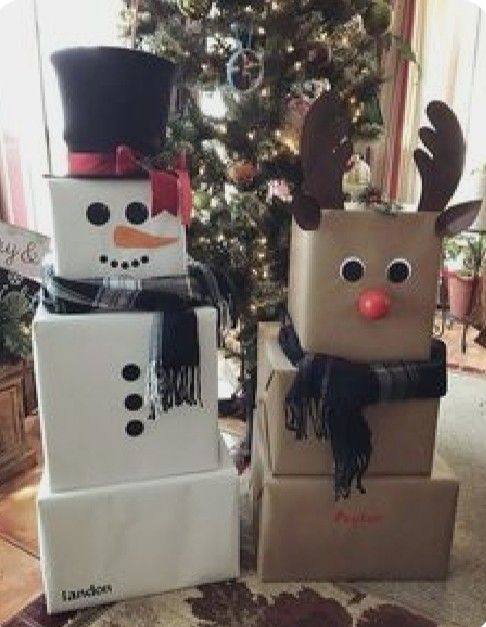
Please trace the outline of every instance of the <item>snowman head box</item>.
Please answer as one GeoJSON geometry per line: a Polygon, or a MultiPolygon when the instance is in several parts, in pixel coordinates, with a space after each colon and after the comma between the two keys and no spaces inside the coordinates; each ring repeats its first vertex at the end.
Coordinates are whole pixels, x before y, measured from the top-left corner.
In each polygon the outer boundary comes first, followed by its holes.
{"type": "Polygon", "coordinates": [[[343,175],[352,152],[349,121],[337,93],[325,92],[312,106],[305,119],[301,140],[301,158],[304,177],[300,192],[294,195],[289,294],[289,313],[304,350],[361,361],[416,359],[427,359],[429,355],[443,237],[453,235],[471,225],[480,207],[480,202],[465,203],[446,208],[461,178],[465,151],[464,139],[456,116],[443,102],[433,102],[426,108],[432,126],[420,129],[420,138],[427,150],[417,149],[415,159],[422,181],[422,192],[417,212],[390,212],[378,207],[357,211],[345,211],[342,183],[343,175]]]}
{"type": "Polygon", "coordinates": [[[154,157],[162,150],[169,105],[173,65],[168,61],[143,52],[117,48],[73,48],[55,52],[51,57],[58,77],[64,114],[64,136],[68,149],[68,176],[48,179],[52,202],[54,272],[67,278],[88,278],[118,275],[140,278],[186,274],[186,227],[190,220],[192,197],[185,159],[181,156],[171,170],[153,166],[154,157]]]}

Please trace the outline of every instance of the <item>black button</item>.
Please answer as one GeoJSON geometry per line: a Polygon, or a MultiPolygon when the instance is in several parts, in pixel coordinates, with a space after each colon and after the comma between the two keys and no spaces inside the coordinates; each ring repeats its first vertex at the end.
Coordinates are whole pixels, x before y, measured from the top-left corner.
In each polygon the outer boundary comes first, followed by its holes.
{"type": "Polygon", "coordinates": [[[137,260],[133,260],[135,261],[132,261],[131,266],[137,268],[135,267],[139,267],[139,261],[137,260]]]}
{"type": "Polygon", "coordinates": [[[128,410],[132,411],[136,411],[140,409],[143,405],[143,401],[142,397],[138,394],[129,394],[125,399],[125,406],[128,410]]]}
{"type": "Polygon", "coordinates": [[[100,202],[96,202],[90,204],[87,209],[86,213],[88,221],[92,224],[96,226],[100,226],[105,224],[109,221],[110,215],[109,207],[105,204],[100,202]]]}
{"type": "Polygon", "coordinates": [[[396,259],[390,264],[387,269],[387,274],[388,280],[394,283],[401,283],[405,281],[410,277],[411,271],[411,267],[408,261],[400,259],[396,259]]]}
{"type": "Polygon", "coordinates": [[[147,264],[149,261],[149,257],[146,255],[145,255],[141,257],[141,261],[143,264],[147,264]]]}
{"type": "Polygon", "coordinates": [[[122,377],[127,381],[133,381],[137,380],[140,376],[140,369],[138,365],[134,364],[128,364],[123,367],[122,373],[122,377]]]}
{"type": "Polygon", "coordinates": [[[132,224],[138,225],[144,223],[148,219],[149,213],[147,206],[145,204],[138,202],[133,202],[127,205],[125,213],[127,220],[132,224]]]}
{"type": "Polygon", "coordinates": [[[126,428],[126,432],[128,436],[134,437],[138,436],[142,434],[144,430],[144,426],[142,422],[138,420],[132,420],[127,423],[126,428]]]}
{"type": "Polygon", "coordinates": [[[103,262],[103,264],[108,262],[108,257],[105,255],[101,255],[99,259],[102,264],[103,262]]]}
{"type": "Polygon", "coordinates": [[[128,269],[129,265],[127,262],[122,262],[121,267],[124,269],[128,269]]]}
{"type": "Polygon", "coordinates": [[[111,263],[111,265],[114,269],[115,268],[118,266],[118,262],[115,260],[114,259],[111,263]]]}
{"type": "Polygon", "coordinates": [[[365,268],[363,263],[360,259],[356,258],[348,258],[342,263],[340,271],[341,277],[345,280],[349,282],[354,282],[358,281],[363,277],[365,268]]]}

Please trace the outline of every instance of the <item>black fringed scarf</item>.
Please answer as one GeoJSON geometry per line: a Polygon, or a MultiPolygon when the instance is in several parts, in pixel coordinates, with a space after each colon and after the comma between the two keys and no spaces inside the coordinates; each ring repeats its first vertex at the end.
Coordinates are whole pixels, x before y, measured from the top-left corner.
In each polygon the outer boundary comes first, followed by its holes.
{"type": "Polygon", "coordinates": [[[295,379],[285,399],[285,412],[286,428],[295,433],[297,439],[306,439],[311,428],[318,439],[330,440],[335,470],[335,492],[336,500],[349,497],[354,480],[359,491],[364,492],[362,478],[368,467],[372,452],[371,433],[363,411],[366,406],[380,402],[404,400],[414,398],[438,398],[445,395],[447,386],[445,345],[440,340],[432,340],[431,355],[428,361],[369,363],[359,363],[321,354],[305,354],[290,319],[286,316],[279,333],[279,343],[285,355],[297,369],[295,379]]]}
{"type": "Polygon", "coordinates": [[[149,363],[147,369],[146,401],[149,405],[151,420],[177,405],[202,405],[200,358],[197,307],[208,305],[216,307],[218,314],[218,327],[221,331],[227,325],[228,313],[226,303],[221,296],[214,276],[207,266],[191,261],[188,267],[188,274],[184,276],[149,278],[139,280],[121,277],[75,280],[55,276],[51,265],[45,267],[41,301],[48,311],[59,314],[82,314],[100,312],[151,312],[155,314],[151,334],[149,363]]]}

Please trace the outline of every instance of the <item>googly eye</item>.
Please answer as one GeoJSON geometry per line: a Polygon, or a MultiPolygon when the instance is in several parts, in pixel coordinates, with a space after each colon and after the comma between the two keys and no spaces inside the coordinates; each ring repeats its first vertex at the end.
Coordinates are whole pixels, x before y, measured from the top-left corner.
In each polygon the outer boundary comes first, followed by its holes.
{"type": "Polygon", "coordinates": [[[412,270],[410,262],[406,259],[402,258],[395,258],[387,267],[387,278],[390,282],[395,283],[402,283],[409,279],[410,275],[411,277],[412,270]]]}
{"type": "Polygon", "coordinates": [[[101,202],[94,202],[89,205],[86,212],[87,219],[92,225],[99,226],[106,224],[110,218],[110,211],[107,205],[101,202]]]}
{"type": "Polygon", "coordinates": [[[363,276],[365,271],[365,265],[362,260],[357,257],[347,257],[342,263],[340,267],[340,275],[345,281],[350,282],[356,282],[360,280],[363,276]]]}
{"type": "Polygon", "coordinates": [[[146,205],[140,202],[132,202],[127,205],[125,213],[128,222],[135,225],[139,225],[145,222],[149,218],[149,213],[148,209],[146,205]]]}

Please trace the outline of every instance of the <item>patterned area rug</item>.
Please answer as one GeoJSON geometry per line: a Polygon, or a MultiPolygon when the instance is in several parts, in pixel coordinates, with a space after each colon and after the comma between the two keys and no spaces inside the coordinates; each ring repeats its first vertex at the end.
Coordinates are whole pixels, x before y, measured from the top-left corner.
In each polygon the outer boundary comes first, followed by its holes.
{"type": "Polygon", "coordinates": [[[399,606],[383,602],[349,587],[343,587],[330,584],[263,584],[252,574],[235,581],[208,585],[149,598],[118,603],[108,608],[51,616],[46,615],[42,596],[3,627],[78,627],[82,625],[94,627],[313,627],[438,627],[437,623],[399,606]]]}

